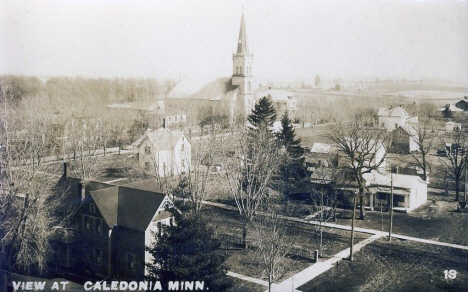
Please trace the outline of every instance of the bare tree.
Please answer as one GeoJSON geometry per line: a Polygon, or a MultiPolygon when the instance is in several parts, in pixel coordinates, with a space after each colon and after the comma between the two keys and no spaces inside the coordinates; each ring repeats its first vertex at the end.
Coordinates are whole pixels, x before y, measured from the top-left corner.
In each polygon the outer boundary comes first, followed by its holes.
{"type": "Polygon", "coordinates": [[[467,161],[467,152],[468,146],[466,134],[461,132],[456,132],[450,137],[443,137],[441,138],[443,145],[450,145],[449,149],[447,152],[447,157],[441,157],[440,160],[441,161],[440,168],[441,171],[454,182],[456,195],[454,200],[459,201],[460,186],[467,161]],[[451,141],[451,143],[447,143],[447,141],[451,141]]]}
{"type": "Polygon", "coordinates": [[[278,148],[273,140],[271,133],[259,133],[254,140],[246,132],[239,136],[235,144],[236,151],[234,157],[226,157],[224,163],[225,169],[225,175],[230,193],[234,199],[240,215],[242,219],[244,248],[248,249],[247,236],[249,226],[256,215],[266,203],[268,199],[274,195],[273,187],[278,173],[283,154],[278,148]]]}
{"type": "Polygon", "coordinates": [[[291,250],[293,243],[293,237],[287,235],[288,226],[284,220],[280,218],[279,214],[274,210],[276,209],[270,207],[262,216],[256,216],[252,222],[254,239],[253,244],[256,248],[255,250],[261,266],[268,279],[268,291],[271,291],[272,284],[287,273],[294,262],[290,261],[286,261],[287,257],[291,250]]]}
{"type": "Polygon", "coordinates": [[[431,134],[432,130],[431,124],[429,118],[424,118],[420,120],[418,125],[410,126],[415,138],[411,138],[418,148],[418,152],[410,152],[411,155],[419,168],[423,169],[423,180],[427,180],[428,173],[430,173],[430,165],[427,160],[427,156],[433,147],[433,143],[435,135],[431,134]]]}
{"type": "Polygon", "coordinates": [[[68,145],[73,154],[73,158],[70,162],[71,168],[75,175],[78,177],[89,179],[96,171],[96,164],[98,157],[98,151],[102,143],[102,124],[100,120],[96,118],[83,119],[81,118],[73,118],[66,127],[66,135],[68,138],[68,145]]]}
{"type": "Polygon", "coordinates": [[[183,192],[177,193],[180,195],[173,198],[177,201],[181,201],[181,203],[188,206],[193,212],[198,212],[202,209],[204,201],[208,199],[212,192],[216,191],[217,183],[215,178],[221,176],[222,167],[220,161],[220,145],[222,142],[222,138],[217,138],[213,135],[206,139],[192,142],[191,153],[187,153],[185,156],[185,160],[189,165],[185,171],[181,170],[182,175],[178,186],[183,186],[183,192]]]}
{"type": "Polygon", "coordinates": [[[50,250],[49,239],[60,231],[63,223],[59,218],[54,216],[54,212],[58,207],[61,199],[53,200],[51,193],[51,182],[55,179],[46,174],[43,162],[47,128],[38,113],[21,111],[10,103],[9,97],[2,88],[0,95],[0,185],[0,267],[2,273],[21,272],[27,272],[33,269],[40,272],[44,270],[50,250]]]}
{"type": "Polygon", "coordinates": [[[390,138],[385,131],[365,126],[367,122],[365,118],[357,115],[352,122],[348,123],[339,122],[331,125],[324,136],[336,144],[339,150],[343,153],[342,157],[345,162],[342,166],[350,169],[354,178],[357,183],[359,192],[358,193],[360,202],[360,220],[364,220],[365,210],[364,212],[365,202],[365,181],[363,177],[364,173],[369,173],[374,170],[378,170],[384,166],[387,152],[386,148],[390,138]]]}
{"type": "Polygon", "coordinates": [[[332,168],[328,168],[321,166],[314,171],[314,177],[330,183],[328,185],[318,186],[312,189],[311,198],[312,200],[312,204],[309,208],[313,217],[320,224],[316,225],[319,235],[320,241],[319,244],[319,250],[320,256],[323,256],[323,233],[324,225],[330,220],[335,217],[337,201],[336,194],[336,189],[338,188],[337,179],[337,170],[332,168]]]}

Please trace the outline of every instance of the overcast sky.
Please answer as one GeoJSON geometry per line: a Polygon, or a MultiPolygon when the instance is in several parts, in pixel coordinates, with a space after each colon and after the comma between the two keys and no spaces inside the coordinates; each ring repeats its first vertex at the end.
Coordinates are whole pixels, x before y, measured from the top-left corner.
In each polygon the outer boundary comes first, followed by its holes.
{"type": "Polygon", "coordinates": [[[145,77],[156,78],[201,75],[207,78],[230,76],[232,68],[232,54],[236,47],[242,9],[244,5],[250,47],[254,54],[253,74],[260,78],[311,78],[317,73],[325,78],[397,77],[412,78],[440,77],[468,82],[468,1],[418,1],[414,0],[396,1],[331,1],[327,0],[315,1],[252,1],[216,0],[210,1],[176,0],[128,1],[2,1],[0,9],[0,73],[51,76],[61,75],[95,77],[145,77]]]}

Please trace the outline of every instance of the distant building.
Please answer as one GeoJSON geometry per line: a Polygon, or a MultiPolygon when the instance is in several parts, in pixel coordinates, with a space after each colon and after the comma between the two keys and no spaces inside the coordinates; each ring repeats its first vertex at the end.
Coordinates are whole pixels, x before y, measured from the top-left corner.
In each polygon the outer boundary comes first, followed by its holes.
{"type": "Polygon", "coordinates": [[[410,116],[402,106],[396,107],[391,106],[390,108],[380,108],[378,114],[378,122],[379,128],[389,130],[387,131],[392,131],[401,126],[409,125],[413,124],[413,125],[418,123],[418,117],[414,117],[410,116]]]}
{"type": "MultiPolygon", "coordinates": [[[[372,147],[365,145],[371,149],[356,149],[356,153],[361,151],[367,154],[364,161],[364,166],[373,167],[378,165],[377,169],[384,171],[386,168],[386,160],[385,158],[387,151],[382,141],[369,140],[372,147]]],[[[343,150],[339,149],[338,153],[337,151],[338,166],[346,168],[349,168],[351,163],[349,156],[345,154],[343,150]]],[[[348,145],[352,145],[353,141],[348,138],[348,145]]],[[[358,148],[357,146],[353,148],[358,148]]]]}
{"type": "Polygon", "coordinates": [[[279,120],[283,114],[287,111],[290,119],[295,119],[297,115],[298,109],[297,104],[297,100],[292,92],[290,92],[283,90],[275,90],[269,89],[269,90],[257,93],[255,98],[257,101],[266,96],[272,103],[276,110],[277,114],[277,119],[279,120]]]}
{"type": "Polygon", "coordinates": [[[151,256],[145,250],[145,246],[150,245],[154,237],[153,232],[161,232],[163,225],[169,225],[171,216],[166,210],[166,206],[172,206],[172,202],[167,195],[163,194],[154,180],[146,180],[122,186],[69,177],[64,177],[54,186],[57,193],[64,191],[66,195],[64,206],[68,207],[68,212],[64,212],[62,216],[72,211],[73,216],[68,234],[51,240],[53,255],[49,264],[51,269],[67,278],[77,279],[75,275],[85,279],[102,280],[109,278],[123,280],[143,280],[145,275],[145,264],[151,260],[151,256]]]}
{"type": "Polygon", "coordinates": [[[464,99],[461,100],[456,103],[455,106],[456,107],[463,110],[463,111],[467,112],[468,110],[468,96],[465,96],[464,99]]]}
{"type": "Polygon", "coordinates": [[[445,124],[445,130],[450,132],[457,131],[461,130],[461,123],[457,123],[450,121],[445,124]]]}
{"type": "Polygon", "coordinates": [[[419,139],[417,125],[414,126],[407,124],[399,127],[392,131],[392,152],[397,153],[404,154],[408,154],[414,151],[419,151],[419,139]]]}
{"type": "Polygon", "coordinates": [[[138,158],[140,166],[146,171],[161,177],[172,175],[180,175],[189,171],[191,164],[191,144],[182,131],[174,131],[164,128],[160,128],[156,130],[148,130],[145,134],[132,144],[134,153],[138,158]]]}
{"type": "Polygon", "coordinates": [[[367,201],[371,209],[372,209],[378,206],[389,207],[391,201],[390,194],[393,193],[393,207],[397,210],[408,212],[413,210],[423,205],[427,202],[427,182],[417,175],[391,174],[382,175],[376,171],[371,171],[373,172],[364,174],[363,176],[366,181],[366,185],[369,191],[367,195],[367,201]],[[391,188],[393,184],[393,191],[391,188]]]}

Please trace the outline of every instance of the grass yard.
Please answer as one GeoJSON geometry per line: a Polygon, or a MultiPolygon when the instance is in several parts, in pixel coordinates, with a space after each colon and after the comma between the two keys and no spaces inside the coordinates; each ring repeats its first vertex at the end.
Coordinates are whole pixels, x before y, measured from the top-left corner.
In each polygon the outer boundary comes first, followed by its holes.
{"type": "MultiPolygon", "coordinates": [[[[319,234],[317,229],[313,226],[307,224],[288,222],[285,236],[289,247],[295,248],[308,254],[309,256],[305,255],[299,256],[296,251],[291,251],[284,259],[282,266],[288,268],[281,272],[278,281],[285,279],[313,264],[312,257],[313,251],[319,249],[319,234]]],[[[259,279],[265,279],[260,259],[260,254],[256,252],[256,246],[253,231],[250,231],[247,238],[251,243],[251,249],[245,251],[240,244],[227,244],[229,256],[227,260],[227,264],[232,271],[241,274],[259,279]]],[[[209,218],[217,233],[219,239],[223,235],[228,235],[232,238],[241,239],[242,229],[241,221],[237,212],[213,207],[206,207],[203,212],[209,218]]],[[[323,234],[324,257],[319,259],[322,261],[347,248],[349,244],[349,239],[350,235],[347,231],[325,228],[323,234]]],[[[366,234],[356,233],[355,243],[370,236],[366,234]]]]}
{"type": "Polygon", "coordinates": [[[297,289],[304,292],[321,291],[467,291],[468,287],[468,251],[408,241],[395,240],[391,243],[382,239],[368,245],[355,255],[355,262],[341,261],[338,268],[336,266],[308,283],[297,289]],[[456,270],[456,279],[445,279],[444,270],[456,270]]]}
{"type": "Polygon", "coordinates": [[[228,292],[255,292],[264,291],[268,288],[265,286],[235,278],[233,276],[234,286],[229,289],[228,292]]]}

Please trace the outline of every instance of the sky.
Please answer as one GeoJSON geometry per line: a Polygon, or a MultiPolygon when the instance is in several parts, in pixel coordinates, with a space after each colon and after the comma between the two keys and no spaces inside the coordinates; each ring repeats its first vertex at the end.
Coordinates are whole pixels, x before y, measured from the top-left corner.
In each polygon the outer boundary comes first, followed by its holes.
{"type": "Polygon", "coordinates": [[[207,79],[232,75],[232,54],[236,49],[242,9],[246,18],[249,46],[254,55],[253,74],[260,79],[311,79],[318,73],[323,79],[336,78],[355,80],[362,78],[401,78],[416,79],[437,77],[468,83],[468,2],[460,0],[430,1],[403,0],[383,1],[349,0],[345,1],[275,0],[264,1],[250,0],[163,0],[141,1],[106,0],[43,1],[3,0],[0,9],[0,74],[19,74],[43,77],[54,76],[113,77],[176,78],[183,76],[196,76],[207,79]]]}

